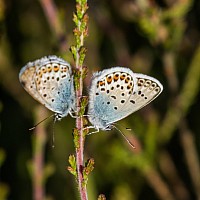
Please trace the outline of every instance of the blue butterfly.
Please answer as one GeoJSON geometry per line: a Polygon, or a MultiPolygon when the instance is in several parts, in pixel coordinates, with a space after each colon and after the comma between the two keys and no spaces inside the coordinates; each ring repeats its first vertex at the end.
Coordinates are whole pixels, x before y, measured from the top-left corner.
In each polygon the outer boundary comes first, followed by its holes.
{"type": "Polygon", "coordinates": [[[55,113],[56,120],[58,120],[68,115],[74,109],[75,105],[75,95],[73,79],[72,70],[70,64],[64,60],[53,55],[51,56],[44,57],[33,62],[30,62],[22,68],[19,74],[19,79],[21,83],[24,88],[30,95],[47,108],[55,113]]]}
{"type": "Polygon", "coordinates": [[[156,79],[152,77],[145,75],[132,72],[129,68],[119,67],[114,67],[112,68],[103,70],[94,74],[92,79],[91,84],[89,95],[88,118],[92,125],[93,126],[88,128],[95,128],[99,132],[99,129],[104,130],[110,130],[115,126],[112,124],[126,117],[145,106],[159,96],[163,89],[162,84],[156,79]]]}

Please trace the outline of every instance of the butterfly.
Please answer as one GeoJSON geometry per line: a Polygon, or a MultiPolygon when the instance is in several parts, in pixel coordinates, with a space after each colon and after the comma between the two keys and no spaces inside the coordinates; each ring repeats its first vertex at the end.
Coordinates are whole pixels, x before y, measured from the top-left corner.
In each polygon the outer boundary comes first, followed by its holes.
{"type": "Polygon", "coordinates": [[[72,70],[70,64],[64,60],[56,56],[52,55],[50,56],[44,57],[40,59],[30,62],[22,68],[19,74],[19,79],[21,84],[28,93],[35,99],[42,104],[47,108],[55,113],[55,119],[58,120],[68,115],[74,109],[75,103],[75,95],[73,79],[72,70]]]}
{"type": "Polygon", "coordinates": [[[89,94],[88,119],[93,126],[89,128],[95,128],[97,133],[100,129],[103,130],[110,130],[114,127],[114,123],[126,117],[145,106],[155,99],[162,92],[163,88],[162,84],[156,79],[152,77],[145,75],[137,73],[133,73],[129,68],[119,67],[115,67],[103,70],[94,74],[91,83],[89,94]]]}

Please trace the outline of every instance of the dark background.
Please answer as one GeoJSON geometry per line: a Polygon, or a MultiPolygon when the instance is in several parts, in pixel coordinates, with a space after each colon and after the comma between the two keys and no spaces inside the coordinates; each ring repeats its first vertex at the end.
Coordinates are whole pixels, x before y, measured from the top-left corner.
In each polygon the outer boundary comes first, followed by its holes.
{"type": "MultiPolygon", "coordinates": [[[[85,63],[89,70],[88,76],[85,80],[85,95],[87,95],[91,75],[95,71],[114,66],[125,66],[130,68],[135,72],[146,74],[157,78],[164,85],[164,91],[154,102],[118,123],[122,132],[135,144],[136,150],[132,149],[123,139],[117,131],[103,132],[87,136],[85,146],[85,159],[92,157],[95,161],[95,168],[89,177],[88,189],[89,199],[96,199],[100,193],[105,194],[107,198],[112,200],[155,199],[177,200],[200,199],[200,168],[199,164],[200,152],[200,116],[200,47],[199,43],[200,33],[200,1],[182,0],[166,0],[161,1],[149,0],[140,1],[118,0],[94,0],[88,2],[89,28],[89,34],[85,44],[87,51],[85,63]],[[133,131],[126,131],[125,127],[130,127],[133,131]]],[[[35,139],[40,132],[45,134],[44,146],[44,172],[46,177],[44,181],[45,194],[47,199],[78,199],[77,187],[74,178],[67,170],[69,155],[74,153],[72,130],[76,122],[70,116],[55,124],[55,148],[52,148],[53,123],[51,118],[42,123],[35,131],[29,132],[29,128],[51,114],[28,95],[19,83],[18,74],[21,68],[28,62],[52,54],[59,55],[74,65],[72,55],[69,50],[70,46],[74,44],[73,33],[74,24],[72,20],[72,15],[75,10],[75,1],[69,0],[41,1],[31,0],[0,0],[0,126],[0,199],[17,200],[23,200],[32,199],[34,195],[32,174],[34,163],[33,157],[38,144],[35,139]],[[52,4],[56,15],[51,12],[49,16],[47,12],[52,4]]]]}

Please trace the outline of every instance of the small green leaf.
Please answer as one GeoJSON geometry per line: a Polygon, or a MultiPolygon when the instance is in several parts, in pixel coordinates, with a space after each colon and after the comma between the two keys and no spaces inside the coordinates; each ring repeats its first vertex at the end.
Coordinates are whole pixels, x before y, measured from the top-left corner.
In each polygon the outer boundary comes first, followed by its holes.
{"type": "Polygon", "coordinates": [[[80,103],[81,105],[79,113],[79,116],[83,116],[85,112],[85,109],[88,103],[88,98],[89,97],[85,96],[81,98],[81,102],[80,103]]]}
{"type": "Polygon", "coordinates": [[[85,165],[84,172],[87,176],[88,175],[93,171],[94,167],[94,163],[95,163],[93,158],[89,158],[91,159],[88,159],[85,165]]]}
{"type": "Polygon", "coordinates": [[[78,88],[79,90],[80,85],[79,84],[79,80],[81,76],[81,72],[79,71],[75,71],[74,76],[74,82],[76,91],[78,88]]]}
{"type": "Polygon", "coordinates": [[[83,14],[82,8],[80,4],[77,4],[76,7],[77,16],[80,21],[82,19],[84,12],[83,14]]]}
{"type": "Polygon", "coordinates": [[[77,58],[77,51],[75,46],[73,44],[70,48],[70,50],[72,53],[74,60],[78,59],[77,58]]]}
{"type": "Polygon", "coordinates": [[[87,50],[85,47],[81,46],[79,50],[79,54],[80,56],[79,61],[79,65],[81,65],[82,66],[85,59],[85,55],[87,50]]]}
{"type": "Polygon", "coordinates": [[[72,165],[72,168],[76,168],[76,159],[74,155],[73,154],[69,156],[69,163],[71,167],[72,165]]]}
{"type": "Polygon", "coordinates": [[[68,171],[72,174],[77,177],[76,163],[76,159],[74,155],[70,155],[68,160],[70,165],[70,166],[67,167],[68,171]]]}
{"type": "Polygon", "coordinates": [[[83,170],[83,177],[84,181],[83,182],[83,186],[86,186],[88,181],[88,176],[92,171],[94,168],[94,160],[95,159],[91,158],[90,159],[89,158],[85,164],[85,166],[83,170]]]}
{"type": "Polygon", "coordinates": [[[74,140],[75,148],[78,149],[80,148],[79,139],[79,132],[77,128],[74,128],[73,132],[74,140]]]}
{"type": "Polygon", "coordinates": [[[74,12],[73,15],[73,20],[76,26],[77,26],[79,21],[77,16],[74,12]]]}
{"type": "Polygon", "coordinates": [[[88,70],[87,66],[83,66],[82,69],[82,77],[83,79],[87,76],[88,70]]]}

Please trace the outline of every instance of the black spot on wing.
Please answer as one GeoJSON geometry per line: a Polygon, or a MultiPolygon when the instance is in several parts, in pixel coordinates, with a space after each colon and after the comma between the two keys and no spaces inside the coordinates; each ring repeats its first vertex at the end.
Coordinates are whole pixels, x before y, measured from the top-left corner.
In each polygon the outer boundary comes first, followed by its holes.
{"type": "Polygon", "coordinates": [[[26,82],[25,81],[21,81],[21,84],[24,88],[26,84],[26,82]]]}

